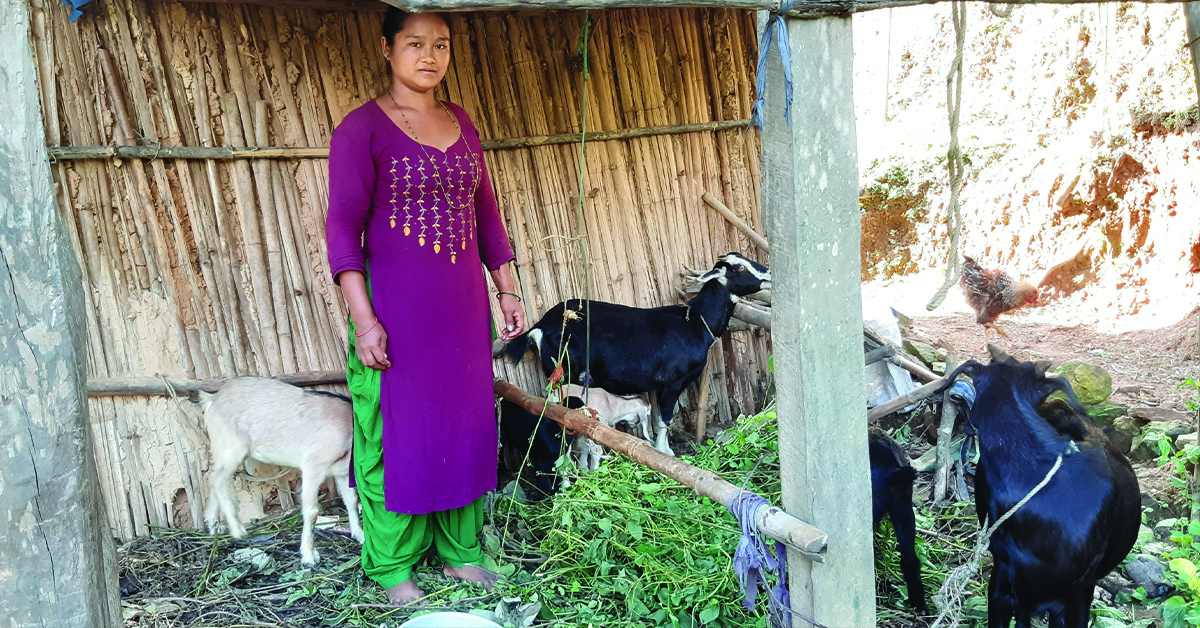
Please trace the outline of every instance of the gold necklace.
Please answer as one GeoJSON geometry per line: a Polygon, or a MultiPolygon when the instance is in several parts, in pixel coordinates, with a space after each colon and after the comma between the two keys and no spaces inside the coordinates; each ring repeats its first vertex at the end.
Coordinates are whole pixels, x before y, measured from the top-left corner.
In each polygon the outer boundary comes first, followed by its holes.
{"type": "MultiPolygon", "coordinates": [[[[452,199],[443,182],[437,162],[430,156],[425,146],[420,140],[403,110],[389,90],[388,95],[394,106],[400,114],[410,136],[418,145],[434,169],[434,177],[438,187],[442,192],[448,207],[452,210],[456,209],[463,213],[474,199],[480,179],[481,169],[475,154],[468,142],[467,149],[471,157],[472,179],[470,192],[462,203],[456,205],[452,199]]],[[[456,117],[443,102],[438,101],[454,124],[459,136],[466,142],[465,135],[456,117]]],[[[435,254],[441,251],[439,228],[433,247],[435,254]]],[[[424,226],[422,221],[422,232],[418,237],[418,242],[421,247],[425,245],[424,226]]],[[[390,227],[395,228],[395,220],[397,209],[393,207],[393,211],[389,221],[390,227]]],[[[456,253],[451,245],[450,253],[451,263],[455,263],[456,253]]],[[[461,240],[461,247],[464,251],[466,247],[466,240],[465,235],[461,240]]],[[[409,235],[410,229],[406,223],[405,228],[405,235],[409,235]]],[[[454,217],[453,211],[449,214],[452,226],[454,217]]],[[[465,222],[467,218],[464,214],[461,218],[465,222]]],[[[449,148],[442,153],[445,155],[449,148]]],[[[451,225],[451,238],[453,234],[451,225]]]]}

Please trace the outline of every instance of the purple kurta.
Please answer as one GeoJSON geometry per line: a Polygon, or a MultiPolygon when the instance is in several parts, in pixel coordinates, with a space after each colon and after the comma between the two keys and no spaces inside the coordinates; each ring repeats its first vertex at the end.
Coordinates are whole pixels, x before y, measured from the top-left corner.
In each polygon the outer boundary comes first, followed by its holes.
{"type": "Polygon", "coordinates": [[[465,506],[495,487],[498,439],[494,408],[490,313],[481,263],[493,271],[514,258],[485,166],[478,132],[463,109],[449,103],[463,134],[446,152],[413,141],[373,100],[348,114],[332,135],[329,162],[330,198],[326,227],[330,267],[336,283],[342,271],[369,269],[373,308],[388,336],[387,354],[392,366],[382,372],[381,399],[385,507],[394,513],[421,514],[465,506]]]}

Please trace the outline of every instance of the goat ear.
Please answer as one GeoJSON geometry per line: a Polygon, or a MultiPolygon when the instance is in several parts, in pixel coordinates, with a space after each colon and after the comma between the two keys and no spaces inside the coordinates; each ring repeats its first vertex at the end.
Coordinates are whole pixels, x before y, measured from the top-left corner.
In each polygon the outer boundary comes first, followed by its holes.
{"type": "Polygon", "coordinates": [[[969,377],[974,378],[983,365],[976,361],[970,360],[957,367],[953,372],[946,376],[944,385],[937,391],[941,392],[950,388],[961,374],[969,377]]]}
{"type": "Polygon", "coordinates": [[[1038,361],[1034,363],[1034,369],[1036,373],[1040,376],[1045,377],[1049,369],[1053,366],[1053,362],[1048,360],[1044,360],[1042,361],[1038,361]]]}
{"type": "Polygon", "coordinates": [[[997,362],[1010,360],[1011,356],[1003,349],[997,345],[993,344],[989,344],[988,349],[992,362],[997,362]]]}
{"type": "Polygon", "coordinates": [[[703,274],[697,279],[697,283],[702,285],[714,279],[726,278],[726,267],[722,265],[703,274]]]}

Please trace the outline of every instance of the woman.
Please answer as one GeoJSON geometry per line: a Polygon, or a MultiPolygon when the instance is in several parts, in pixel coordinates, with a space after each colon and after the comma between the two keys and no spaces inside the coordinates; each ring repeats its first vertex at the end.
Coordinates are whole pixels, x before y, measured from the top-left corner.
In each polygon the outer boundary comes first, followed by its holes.
{"type": "Polygon", "coordinates": [[[413,579],[413,567],[432,544],[444,562],[444,574],[491,587],[497,576],[481,567],[482,495],[496,487],[497,438],[492,387],[490,314],[480,262],[490,270],[506,325],[501,337],[508,340],[524,331],[525,319],[508,264],[514,257],[501,220],[475,127],[461,107],[436,100],[433,92],[448,70],[450,38],[446,21],[434,14],[409,14],[391,7],[384,18],[382,50],[392,70],[390,91],[348,114],[333,134],[329,159],[330,198],[326,229],[331,271],[347,302],[351,316],[348,379],[355,412],[353,472],[363,509],[365,539],[362,562],[366,574],[384,587],[392,604],[407,604],[423,595],[413,579]]]}

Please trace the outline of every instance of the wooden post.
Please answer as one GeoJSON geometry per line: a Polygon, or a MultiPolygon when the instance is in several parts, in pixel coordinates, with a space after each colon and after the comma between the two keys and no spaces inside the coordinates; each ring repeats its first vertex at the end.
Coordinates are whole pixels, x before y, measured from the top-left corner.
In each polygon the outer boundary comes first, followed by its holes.
{"type": "Polygon", "coordinates": [[[111,536],[102,507],[85,396],[85,306],[81,272],[61,222],[50,171],[30,31],[30,4],[24,0],[0,0],[0,22],[8,28],[0,43],[0,173],[0,361],[0,484],[0,566],[0,591],[5,626],[71,626],[102,628],[121,625],[111,536]]]}
{"type": "Polygon", "coordinates": [[[795,87],[790,129],[784,119],[783,70],[776,47],[770,51],[763,137],[763,205],[771,248],[773,284],[772,330],[776,373],[783,500],[785,510],[829,533],[826,563],[816,564],[789,550],[790,593],[795,627],[817,622],[826,626],[872,626],[876,625],[871,498],[866,426],[859,256],[860,236],[855,124],[852,88],[854,66],[850,18],[824,18],[815,20],[789,20],[787,29],[792,51],[791,70],[795,87]]]}

